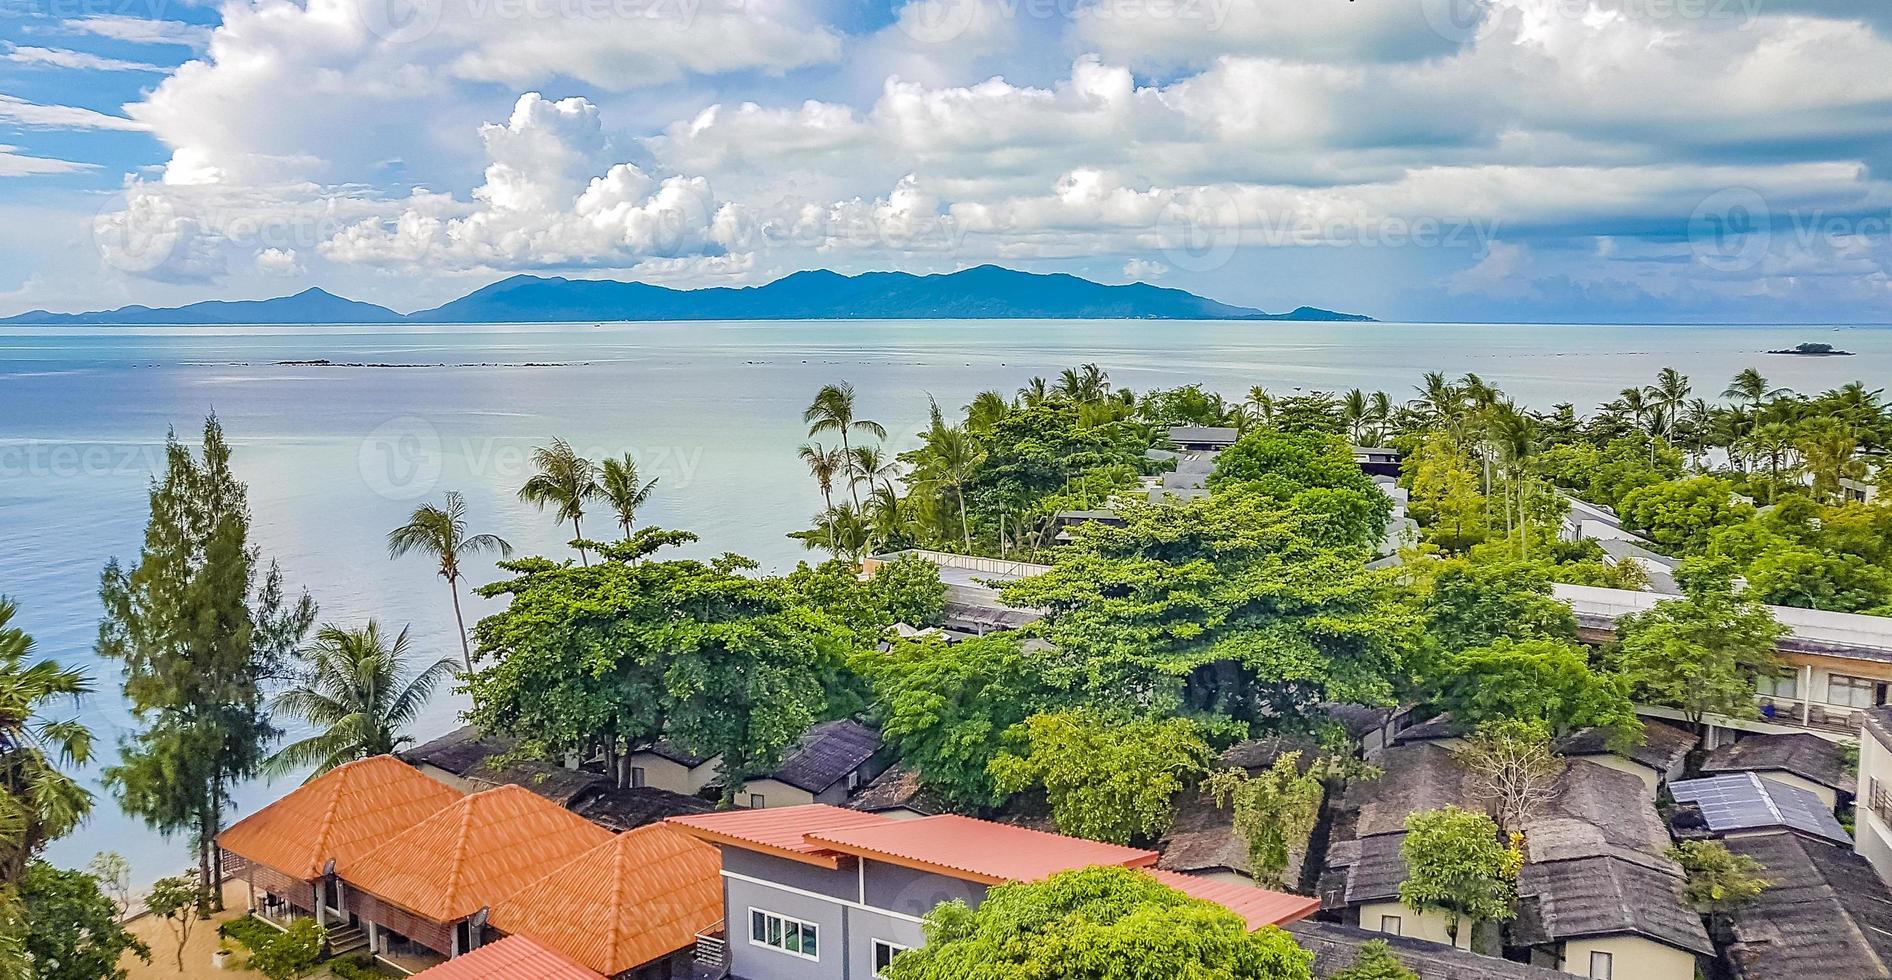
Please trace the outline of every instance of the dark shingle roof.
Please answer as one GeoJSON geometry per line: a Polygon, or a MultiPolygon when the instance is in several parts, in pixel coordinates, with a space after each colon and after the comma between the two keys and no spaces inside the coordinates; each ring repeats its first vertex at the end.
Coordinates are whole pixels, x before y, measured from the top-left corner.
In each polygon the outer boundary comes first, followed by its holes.
{"type": "Polygon", "coordinates": [[[789,753],[770,777],[778,781],[812,793],[823,792],[869,761],[881,749],[882,741],[877,732],[850,719],[818,723],[804,734],[798,747],[789,753]]]}
{"type": "Polygon", "coordinates": [[[1714,750],[1702,764],[1703,774],[1748,771],[1765,773],[1771,771],[1785,772],[1850,795],[1856,791],[1856,778],[1847,765],[1845,754],[1838,744],[1811,734],[1795,733],[1791,734],[1750,734],[1729,745],[1714,750]]]}
{"type": "Polygon", "coordinates": [[[925,787],[920,772],[915,768],[902,764],[890,768],[868,784],[846,804],[848,808],[868,812],[879,812],[902,807],[927,816],[950,812],[948,807],[925,787]]]}
{"type": "Polygon", "coordinates": [[[1732,913],[1735,942],[1728,951],[1741,980],[1804,980],[1815,977],[1842,977],[1851,980],[1892,977],[1892,894],[1864,858],[1844,848],[1795,834],[1780,832],[1731,838],[1724,842],[1730,851],[1752,857],[1766,867],[1763,876],[1771,883],[1755,900],[1732,913]]]}
{"type": "Polygon", "coordinates": [[[1330,977],[1352,965],[1360,946],[1375,940],[1383,940],[1399,960],[1425,980],[1569,980],[1569,974],[1456,949],[1443,944],[1406,937],[1391,936],[1354,927],[1303,919],[1286,927],[1300,945],[1315,954],[1312,975],[1321,978],[1330,977]]]}
{"type": "Polygon", "coordinates": [[[708,812],[714,809],[712,804],[702,799],[652,787],[609,789],[592,794],[572,805],[573,811],[610,830],[621,833],[677,816],[708,812]]]}
{"type": "Polygon", "coordinates": [[[664,738],[647,747],[644,751],[689,768],[695,768],[709,761],[708,757],[702,756],[690,751],[680,744],[668,738],[664,738]]]}
{"type": "MultiPolygon", "coordinates": [[[[1664,773],[1673,772],[1699,740],[1693,733],[1662,721],[1643,719],[1643,739],[1641,743],[1622,753],[1626,758],[1664,773]]],[[[1567,756],[1609,754],[1611,750],[1608,744],[1611,732],[1601,728],[1584,728],[1559,738],[1555,744],[1556,751],[1567,756]]]]}
{"type": "Polygon", "coordinates": [[[1376,707],[1354,704],[1334,703],[1320,706],[1319,710],[1331,720],[1343,726],[1351,738],[1357,741],[1388,723],[1399,709],[1388,707],[1376,707]]]}
{"type": "Polygon", "coordinates": [[[1459,733],[1456,728],[1449,713],[1438,715],[1400,731],[1394,738],[1395,744],[1404,744],[1458,737],[1459,733]]]}
{"type": "Polygon", "coordinates": [[[1738,831],[1774,828],[1787,828],[1850,845],[1851,838],[1820,799],[1809,791],[1748,772],[1740,772],[1672,783],[1670,789],[1677,802],[1696,805],[1711,832],[1720,835],[1738,831]]]}
{"type": "Polygon", "coordinates": [[[602,774],[572,769],[530,760],[522,760],[503,767],[498,767],[483,759],[461,774],[464,778],[489,787],[517,785],[561,806],[567,806],[580,797],[610,786],[610,780],[602,774]]]}
{"type": "Polygon", "coordinates": [[[475,726],[467,725],[418,746],[399,753],[398,757],[411,764],[432,766],[457,776],[466,774],[468,770],[488,757],[511,749],[514,743],[500,738],[483,738],[475,726]]]}
{"type": "Polygon", "coordinates": [[[1236,743],[1222,753],[1219,760],[1221,765],[1254,773],[1272,767],[1281,755],[1291,752],[1299,752],[1298,768],[1303,772],[1323,753],[1321,746],[1311,740],[1289,736],[1269,736],[1236,743]]]}
{"type": "Polygon", "coordinates": [[[1521,945],[1537,946],[1591,936],[1634,934],[1702,955],[1713,955],[1714,950],[1702,926],[1699,914],[1681,899],[1682,877],[1616,857],[1596,857],[1573,860],[1528,863],[1520,872],[1518,915],[1512,926],[1512,940],[1521,945]]]}
{"type": "Polygon", "coordinates": [[[1334,844],[1329,848],[1327,869],[1321,881],[1321,895],[1324,907],[1335,908],[1397,898],[1399,885],[1405,880],[1408,871],[1402,850],[1406,834],[1402,832],[1374,836],[1334,844]]]}

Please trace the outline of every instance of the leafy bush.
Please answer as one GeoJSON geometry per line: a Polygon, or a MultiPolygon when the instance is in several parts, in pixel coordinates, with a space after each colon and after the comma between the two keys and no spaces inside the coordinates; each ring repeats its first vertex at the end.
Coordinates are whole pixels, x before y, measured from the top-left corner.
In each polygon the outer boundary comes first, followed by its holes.
{"type": "Polygon", "coordinates": [[[326,930],[312,919],[298,918],[283,932],[266,941],[262,946],[251,946],[252,952],[250,967],[271,980],[289,980],[306,975],[319,962],[326,939],[326,930]]]}
{"type": "Polygon", "coordinates": [[[339,980],[385,980],[384,976],[373,968],[371,958],[364,956],[359,958],[334,960],[329,965],[330,974],[339,980]]]}

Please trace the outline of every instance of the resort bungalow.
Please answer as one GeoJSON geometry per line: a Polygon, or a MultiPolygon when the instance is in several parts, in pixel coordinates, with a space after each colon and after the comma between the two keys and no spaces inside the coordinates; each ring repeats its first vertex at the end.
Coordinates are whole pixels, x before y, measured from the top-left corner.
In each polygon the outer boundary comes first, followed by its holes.
{"type": "Polygon", "coordinates": [[[1332,977],[1352,967],[1363,945],[1376,941],[1386,943],[1390,951],[1404,966],[1418,974],[1421,980],[1569,980],[1569,973],[1457,949],[1440,944],[1309,919],[1296,922],[1286,927],[1298,944],[1315,955],[1311,973],[1318,978],[1332,977]]]}
{"type": "MultiPolygon", "coordinates": [[[[1375,764],[1384,771],[1378,779],[1355,781],[1340,799],[1333,816],[1330,845],[1319,888],[1324,912],[1339,923],[1396,936],[1406,936],[1452,945],[1446,914],[1436,910],[1422,912],[1399,901],[1398,892],[1407,872],[1402,852],[1407,817],[1414,813],[1453,805],[1465,809],[1482,809],[1450,750],[1434,740],[1397,743],[1381,753],[1375,764]]],[[[1460,928],[1456,946],[1472,949],[1472,927],[1460,928]]]]}
{"type": "Polygon", "coordinates": [[[550,873],[490,905],[486,927],[509,937],[524,937],[612,980],[682,980],[691,976],[696,934],[713,927],[722,917],[722,888],[717,851],[668,825],[654,824],[616,836],[575,856],[550,873]]]}
{"type": "Polygon", "coordinates": [[[343,953],[366,944],[349,910],[349,886],[341,876],[384,842],[462,800],[461,794],[393,757],[383,755],[346,763],[308,782],[222,832],[217,839],[227,873],[249,885],[248,908],[263,919],[283,926],[292,918],[310,915],[329,928],[331,947],[343,953]]]}
{"type": "Polygon", "coordinates": [[[600,773],[532,760],[517,760],[502,766],[494,764],[494,758],[516,747],[511,740],[482,735],[475,726],[468,725],[400,754],[402,760],[463,793],[475,793],[502,785],[519,785],[562,806],[570,806],[580,799],[611,786],[611,779],[600,773]]]}
{"type": "Polygon", "coordinates": [[[1354,445],[1351,449],[1354,460],[1364,472],[1377,477],[1400,477],[1402,454],[1392,447],[1371,447],[1354,445]]]}
{"type": "MultiPolygon", "coordinates": [[[[1094,865],[1151,869],[1157,853],[950,815],[904,820],[817,804],[676,818],[670,824],[720,849],[725,918],[721,932],[703,935],[698,960],[713,971],[751,980],[862,980],[879,975],[896,955],[923,944],[922,917],[941,902],[956,899],[976,905],[993,884],[1040,880],[1060,871],[1094,865]]],[[[1237,886],[1153,870],[1157,879],[1197,897],[1227,906],[1254,928],[1294,921],[1314,911],[1316,901],[1244,885],[1237,886]]]]}
{"type": "Polygon", "coordinates": [[[924,786],[919,770],[904,764],[896,764],[874,779],[846,804],[849,809],[901,819],[909,819],[947,813],[951,809],[924,786]]]}
{"type": "Polygon", "coordinates": [[[659,739],[655,743],[627,754],[625,764],[628,768],[630,785],[634,788],[650,787],[684,795],[695,796],[717,779],[720,757],[707,757],[691,752],[670,739],[659,739]]]}
{"type": "Polygon", "coordinates": [[[1731,913],[1733,940],[1726,953],[1736,980],[1806,980],[1817,977],[1843,977],[1849,980],[1883,980],[1892,976],[1892,894],[1865,859],[1838,844],[1789,831],[1731,837],[1724,842],[1730,851],[1760,861],[1769,884],[1753,901],[1737,908],[1731,913]]]}
{"type": "Polygon", "coordinates": [[[1807,790],[1759,776],[1751,771],[1674,782],[1669,788],[1678,805],[1671,818],[1677,837],[1715,837],[1732,838],[1749,834],[1785,830],[1847,846],[1853,841],[1822,799],[1807,790]]]}
{"type": "Polygon", "coordinates": [[[502,898],[511,895],[577,856],[614,838],[608,831],[518,786],[503,786],[459,799],[391,837],[341,868],[347,885],[343,895],[346,911],[365,925],[370,946],[377,954],[401,964],[424,964],[470,951],[480,944],[488,907],[502,898]]]}
{"type": "Polygon", "coordinates": [[[1834,741],[1807,733],[1765,734],[1741,734],[1734,743],[1722,745],[1707,756],[1700,769],[1704,776],[1751,771],[1773,781],[1798,787],[1820,798],[1829,810],[1850,803],[1856,792],[1856,782],[1846,750],[1834,741]]]}
{"type": "Polygon", "coordinates": [[[1646,800],[1655,800],[1661,785],[1681,775],[1687,755],[1698,743],[1698,738],[1692,733],[1675,725],[1652,719],[1643,719],[1643,737],[1641,742],[1619,753],[1610,748],[1611,732],[1597,728],[1580,729],[1557,739],[1553,745],[1555,751],[1570,760],[1581,760],[1634,774],[1644,782],[1646,800]]]}
{"type": "Polygon", "coordinates": [[[878,732],[857,722],[845,719],[820,723],[811,727],[772,773],[745,782],[737,800],[743,805],[757,809],[772,806],[792,806],[820,803],[838,805],[883,771],[886,765],[875,762],[883,744],[878,732]]]}
{"type": "Polygon", "coordinates": [[[1534,964],[1600,980],[1694,980],[1702,957],[1712,957],[1715,951],[1696,911],[1683,898],[1684,873],[1666,854],[1671,842],[1666,828],[1649,801],[1638,797],[1644,787],[1638,775],[1580,760],[1569,762],[1538,812],[1524,823],[1526,862],[1519,876],[1517,917],[1510,925],[1507,945],[1534,964]]]}

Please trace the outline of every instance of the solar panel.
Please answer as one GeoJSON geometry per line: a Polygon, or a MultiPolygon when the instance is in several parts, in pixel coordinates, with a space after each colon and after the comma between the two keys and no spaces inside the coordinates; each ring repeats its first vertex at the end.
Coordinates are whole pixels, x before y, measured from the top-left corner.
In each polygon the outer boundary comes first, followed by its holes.
{"type": "Polygon", "coordinates": [[[1676,801],[1698,805],[1710,829],[1716,833],[1768,827],[1785,827],[1838,842],[1850,843],[1851,839],[1820,798],[1801,788],[1762,778],[1750,771],[1672,783],[1671,791],[1676,801]]]}

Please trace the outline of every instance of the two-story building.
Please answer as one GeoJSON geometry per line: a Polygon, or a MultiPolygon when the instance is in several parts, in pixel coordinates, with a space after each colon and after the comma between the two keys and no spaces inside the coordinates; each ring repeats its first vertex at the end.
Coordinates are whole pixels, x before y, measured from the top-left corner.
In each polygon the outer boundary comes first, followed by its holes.
{"type": "Polygon", "coordinates": [[[1157,852],[1094,842],[951,814],[904,819],[817,804],[675,817],[668,823],[720,849],[725,919],[721,930],[703,937],[698,959],[743,980],[872,980],[900,953],[924,944],[923,917],[942,902],[957,900],[976,906],[993,885],[1040,880],[1061,871],[1096,865],[1142,868],[1172,887],[1232,909],[1253,928],[1294,921],[1312,913],[1318,904],[1314,899],[1156,870],[1157,852]]]}

